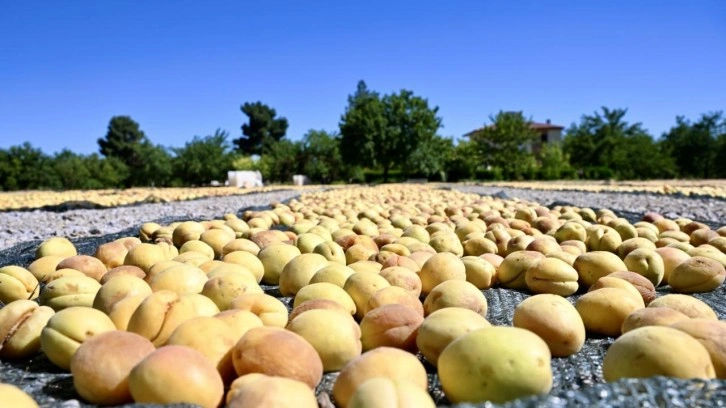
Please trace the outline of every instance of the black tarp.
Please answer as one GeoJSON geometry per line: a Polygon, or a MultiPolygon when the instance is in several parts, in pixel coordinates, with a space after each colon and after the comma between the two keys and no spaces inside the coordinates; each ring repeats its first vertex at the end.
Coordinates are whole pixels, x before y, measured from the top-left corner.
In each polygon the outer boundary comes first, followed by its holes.
{"type": "MultiPolygon", "coordinates": [[[[582,350],[575,355],[565,358],[552,358],[553,388],[548,395],[525,398],[502,405],[488,403],[476,404],[459,404],[458,407],[566,407],[702,407],[723,406],[726,402],[726,380],[683,380],[661,377],[645,379],[630,379],[608,384],[603,381],[601,365],[607,348],[615,340],[611,338],[588,338],[582,350]]],[[[63,406],[64,402],[79,398],[74,390],[70,374],[60,371],[41,354],[29,360],[10,362],[0,362],[0,381],[18,385],[31,394],[41,406],[54,407],[63,406]]],[[[484,291],[488,304],[488,320],[494,325],[511,325],[514,308],[530,294],[506,289],[496,288],[484,291]]],[[[0,265],[14,265],[27,266],[33,259],[35,250],[42,241],[29,241],[0,251],[0,265]]],[[[138,235],[138,226],[120,232],[103,236],[72,239],[80,254],[92,255],[98,246],[121,237],[138,235]]],[[[710,305],[721,319],[726,318],[726,289],[722,286],[714,292],[693,295],[710,305]]],[[[434,368],[420,358],[429,372],[430,393],[439,406],[450,405],[443,394],[434,368]]],[[[336,373],[326,374],[316,392],[332,394],[336,373]]],[[[282,298],[276,286],[263,286],[265,292],[279,298],[290,308],[292,297],[282,298]]],[[[169,217],[154,221],[162,225],[185,219],[178,217],[169,217]]],[[[155,405],[130,404],[126,407],[150,407],[155,405]]],[[[638,214],[624,214],[633,221],[637,221],[638,214]]],[[[668,292],[668,288],[659,288],[659,296],[668,292]]],[[[567,298],[574,303],[578,295],[567,298]]],[[[92,406],[81,402],[82,407],[92,406]]]]}

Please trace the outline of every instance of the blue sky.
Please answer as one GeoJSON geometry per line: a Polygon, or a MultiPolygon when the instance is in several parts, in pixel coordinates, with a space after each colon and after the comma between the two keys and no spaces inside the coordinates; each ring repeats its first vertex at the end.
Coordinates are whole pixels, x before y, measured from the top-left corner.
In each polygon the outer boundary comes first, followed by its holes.
{"type": "Polygon", "coordinates": [[[439,107],[444,126],[441,135],[458,137],[484,123],[499,110],[520,110],[535,120],[568,125],[603,106],[629,108],[628,120],[641,122],[656,138],[674,123],[676,114],[695,119],[703,112],[726,109],[726,1],[718,1],[382,1],[349,2],[343,1],[33,1],[0,0],[0,149],[27,141],[51,154],[65,148],[84,153],[95,152],[112,115],[131,115],[154,143],[179,147],[196,135],[204,136],[221,127],[236,138],[246,117],[240,111],[241,103],[261,100],[289,119],[288,137],[297,141],[309,128],[334,130],[359,78],[381,94],[409,88],[439,107]]]}

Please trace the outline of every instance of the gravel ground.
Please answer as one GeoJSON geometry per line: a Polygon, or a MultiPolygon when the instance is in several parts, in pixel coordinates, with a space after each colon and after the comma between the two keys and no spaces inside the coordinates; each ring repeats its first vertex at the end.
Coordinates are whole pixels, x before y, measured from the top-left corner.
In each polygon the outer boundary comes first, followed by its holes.
{"type": "Polygon", "coordinates": [[[144,222],[151,221],[165,217],[184,217],[190,219],[210,219],[219,218],[228,213],[235,213],[244,208],[256,206],[265,206],[274,201],[284,201],[299,195],[300,191],[288,190],[279,190],[274,192],[210,198],[186,201],[137,205],[107,209],[81,210],[72,210],[63,212],[35,211],[13,211],[0,213],[0,250],[10,247],[22,242],[45,239],[55,236],[65,236],[71,238],[77,238],[91,236],[99,236],[120,231],[132,227],[140,226],[144,222]]]}
{"type": "MultiPolygon", "coordinates": [[[[73,210],[62,212],[37,211],[6,212],[0,213],[0,251],[19,243],[34,240],[43,240],[53,236],[62,235],[72,238],[99,236],[137,226],[144,222],[165,217],[184,217],[190,219],[210,219],[251,206],[264,206],[275,200],[282,201],[298,196],[299,191],[283,190],[274,192],[202,199],[189,201],[140,205],[98,210],[73,210]]],[[[704,222],[715,228],[726,224],[726,200],[710,198],[695,198],[670,195],[638,193],[604,193],[561,191],[550,191],[499,187],[450,185],[450,187],[462,191],[533,201],[548,206],[558,203],[568,203],[579,207],[608,208],[633,220],[648,211],[658,212],[669,218],[685,217],[704,222]]]]}

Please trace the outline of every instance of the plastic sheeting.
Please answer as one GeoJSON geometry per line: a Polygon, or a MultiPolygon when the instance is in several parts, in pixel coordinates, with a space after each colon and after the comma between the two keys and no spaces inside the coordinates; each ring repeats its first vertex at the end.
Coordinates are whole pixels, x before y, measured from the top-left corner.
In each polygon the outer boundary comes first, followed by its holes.
{"type": "MultiPolygon", "coordinates": [[[[525,398],[502,405],[488,403],[455,405],[459,407],[583,407],[701,407],[722,406],[726,404],[726,380],[680,380],[662,377],[623,380],[615,383],[604,383],[601,365],[607,349],[614,339],[610,338],[588,338],[582,350],[575,355],[565,358],[552,358],[553,386],[550,394],[525,398]]],[[[56,368],[40,353],[32,359],[14,362],[0,362],[0,381],[18,385],[34,396],[41,406],[80,406],[74,400],[79,399],[73,388],[71,375],[56,368]]],[[[524,292],[495,288],[484,292],[488,302],[488,320],[494,325],[511,325],[514,307],[530,295],[524,292]]],[[[32,241],[16,245],[0,252],[0,265],[17,265],[26,266],[33,260],[35,251],[41,241],[32,241]]],[[[124,236],[136,236],[139,228],[133,228],[100,237],[90,237],[73,240],[80,254],[92,255],[98,246],[124,236]]],[[[720,319],[726,318],[726,290],[723,286],[714,292],[694,295],[714,308],[720,319]]],[[[419,355],[429,374],[430,392],[439,407],[451,405],[442,392],[435,368],[430,365],[419,355]]],[[[318,393],[329,393],[332,401],[332,389],[337,373],[328,373],[317,389],[318,393]]],[[[265,292],[279,298],[290,308],[293,298],[281,297],[277,287],[263,286],[265,292]]],[[[166,218],[155,221],[163,225],[182,220],[181,218],[166,218]]],[[[127,407],[149,407],[154,405],[131,404],[127,407]]],[[[660,288],[659,295],[668,293],[667,289],[660,288]]],[[[578,295],[574,295],[568,298],[573,304],[578,295]]],[[[80,402],[81,407],[91,406],[80,402]]]]}

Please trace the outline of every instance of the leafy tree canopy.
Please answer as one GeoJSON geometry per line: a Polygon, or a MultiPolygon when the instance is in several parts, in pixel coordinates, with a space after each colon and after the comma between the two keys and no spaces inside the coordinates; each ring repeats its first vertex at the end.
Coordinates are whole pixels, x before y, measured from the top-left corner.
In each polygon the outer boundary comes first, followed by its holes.
{"type": "Polygon", "coordinates": [[[85,157],[85,165],[90,173],[94,176],[88,180],[84,188],[89,189],[114,188],[123,188],[125,180],[129,177],[129,170],[122,160],[115,157],[110,157],[104,158],[95,153],[85,157]]]}
{"type": "Polygon", "coordinates": [[[253,154],[260,155],[274,143],[281,140],[285,136],[288,126],[288,120],[284,117],[277,117],[277,112],[272,108],[258,101],[254,103],[248,102],[241,106],[241,111],[248,116],[248,123],[243,124],[242,129],[243,136],[233,141],[239,151],[246,154],[253,154]]]}
{"type": "Polygon", "coordinates": [[[124,183],[125,187],[142,186],[157,186],[168,185],[171,180],[171,156],[168,150],[162,146],[152,144],[145,134],[140,128],[139,124],[128,116],[114,116],[110,121],[106,137],[97,140],[102,154],[108,158],[117,158],[125,164],[129,172],[124,183]]]}
{"type": "Polygon", "coordinates": [[[114,116],[110,120],[105,138],[99,138],[97,142],[99,146],[100,153],[107,157],[117,157],[127,161],[134,157],[137,147],[148,140],[137,122],[128,116],[114,116]]]}
{"type": "Polygon", "coordinates": [[[341,136],[341,154],[347,162],[374,167],[376,156],[376,147],[373,134],[383,134],[387,125],[383,113],[383,105],[379,94],[368,89],[366,83],[362,80],[358,82],[356,92],[348,97],[348,105],[345,112],[342,116],[339,125],[341,136]]]}
{"type": "Polygon", "coordinates": [[[138,159],[140,164],[134,167],[129,168],[130,175],[127,179],[127,185],[132,186],[149,187],[157,187],[166,186],[171,184],[173,171],[172,164],[172,157],[168,149],[161,145],[157,145],[147,142],[137,147],[135,154],[138,159]]]}
{"type": "Polygon", "coordinates": [[[63,180],[64,188],[73,189],[84,189],[88,188],[88,183],[93,177],[86,163],[86,158],[67,149],[65,149],[54,156],[53,167],[56,174],[63,180]]]}
{"type": "Polygon", "coordinates": [[[205,185],[214,180],[226,180],[226,173],[233,168],[235,157],[231,150],[231,146],[228,140],[228,133],[218,128],[214,134],[203,137],[195,136],[192,141],[188,142],[181,148],[171,148],[175,155],[173,162],[174,174],[184,185],[205,185]]]}
{"type": "Polygon", "coordinates": [[[405,163],[404,170],[410,175],[421,176],[427,178],[436,178],[445,181],[446,179],[447,166],[454,154],[454,148],[453,139],[442,137],[438,135],[431,135],[421,140],[416,150],[411,153],[405,163]]]}
{"type": "Polygon", "coordinates": [[[0,187],[5,190],[31,190],[45,188],[61,188],[60,180],[52,170],[52,158],[43,153],[41,149],[33,147],[28,141],[23,144],[18,146],[12,146],[7,150],[0,150],[0,187]]]}
{"type": "Polygon", "coordinates": [[[311,181],[326,184],[344,177],[346,166],[342,158],[340,151],[340,140],[338,134],[321,130],[315,130],[311,129],[303,136],[302,145],[302,152],[304,163],[303,173],[308,176],[311,181]]]}
{"type": "Polygon", "coordinates": [[[437,116],[438,107],[429,108],[427,99],[414,95],[412,91],[406,90],[383,96],[369,90],[364,81],[359,81],[356,92],[348,97],[348,105],[339,123],[341,135],[341,151],[343,159],[349,163],[365,166],[382,166],[385,181],[387,181],[390,169],[403,164],[418,147],[420,143],[433,137],[441,126],[441,118],[437,116]]]}
{"type": "Polygon", "coordinates": [[[570,173],[571,169],[569,155],[563,152],[562,147],[559,145],[547,143],[542,146],[540,154],[540,175],[542,179],[549,180],[557,180],[562,178],[566,175],[570,173]]]}
{"type": "Polygon", "coordinates": [[[262,155],[257,164],[258,167],[263,176],[263,179],[267,181],[287,183],[292,182],[293,175],[300,174],[303,169],[304,164],[302,143],[298,142],[293,142],[286,139],[283,139],[270,145],[266,152],[262,155]]]}
{"type": "Polygon", "coordinates": [[[624,118],[627,113],[627,109],[610,109],[602,106],[602,113],[596,112],[592,115],[584,115],[579,124],[573,124],[567,131],[563,143],[564,152],[569,154],[572,165],[576,168],[585,170],[596,167],[610,169],[614,176],[623,179],[631,179],[657,177],[667,177],[673,174],[673,163],[667,155],[662,153],[650,135],[646,132],[641,123],[629,123],[624,118]]]}
{"type": "Polygon", "coordinates": [[[531,154],[526,150],[526,146],[536,140],[537,134],[530,126],[531,121],[525,118],[522,112],[509,112],[501,111],[494,116],[490,116],[491,124],[469,135],[476,148],[478,156],[483,164],[490,167],[500,169],[507,178],[518,178],[533,165],[531,154]]]}
{"type": "Polygon", "coordinates": [[[121,187],[128,174],[125,164],[116,158],[102,158],[97,154],[81,155],[66,149],[52,156],[47,155],[29,143],[18,146],[12,146],[7,150],[0,149],[0,190],[59,189],[92,189],[121,187]]]}
{"type": "Polygon", "coordinates": [[[673,158],[681,176],[704,178],[726,175],[726,139],[726,119],[721,111],[705,113],[695,122],[691,122],[681,115],[676,118],[676,125],[663,135],[660,141],[663,147],[673,158]]]}
{"type": "Polygon", "coordinates": [[[602,106],[602,113],[596,112],[592,115],[583,115],[579,124],[573,124],[567,129],[564,141],[564,151],[571,155],[572,164],[577,167],[598,166],[607,166],[620,162],[621,158],[616,154],[618,146],[625,140],[640,135],[648,135],[640,123],[631,124],[624,120],[628,109],[610,109],[602,106]]]}
{"type": "Polygon", "coordinates": [[[454,147],[450,154],[447,158],[445,163],[445,167],[447,171],[447,180],[451,181],[472,180],[476,178],[476,172],[480,165],[480,161],[475,144],[470,140],[459,140],[454,147]]]}

